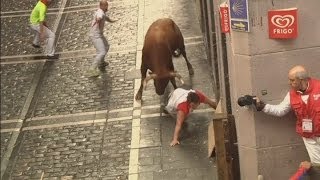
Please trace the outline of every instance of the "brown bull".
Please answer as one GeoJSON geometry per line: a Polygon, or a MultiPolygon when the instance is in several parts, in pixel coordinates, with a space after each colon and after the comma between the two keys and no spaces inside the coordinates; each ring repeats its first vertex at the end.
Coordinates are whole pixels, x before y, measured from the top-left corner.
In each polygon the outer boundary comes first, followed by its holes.
{"type": "Polygon", "coordinates": [[[157,95],[163,95],[166,87],[170,81],[175,89],[177,88],[175,78],[177,77],[183,83],[180,75],[174,71],[174,66],[172,60],[172,56],[176,57],[182,54],[187,64],[190,76],[194,74],[193,68],[186,56],[184,41],[183,37],[180,30],[173,20],[167,18],[163,18],[165,19],[160,19],[152,23],[147,32],[145,38],[144,45],[142,50],[141,79],[141,84],[140,88],[135,97],[136,100],[141,100],[143,88],[146,88],[147,82],[152,79],[154,80],[154,84],[157,95]],[[148,69],[151,71],[147,78],[146,75],[148,69]]]}

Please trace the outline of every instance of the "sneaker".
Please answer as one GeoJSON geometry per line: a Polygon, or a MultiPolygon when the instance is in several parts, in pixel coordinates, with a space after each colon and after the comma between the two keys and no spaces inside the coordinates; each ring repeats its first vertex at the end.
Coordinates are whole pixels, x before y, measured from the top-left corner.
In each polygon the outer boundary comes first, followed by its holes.
{"type": "Polygon", "coordinates": [[[57,54],[53,55],[47,55],[46,58],[49,59],[58,59],[59,57],[59,55],[57,54]]]}
{"type": "Polygon", "coordinates": [[[98,68],[101,72],[105,72],[105,67],[109,65],[109,63],[104,61],[98,66],[98,68]]]}
{"type": "Polygon", "coordinates": [[[35,48],[40,48],[42,46],[34,44],[33,44],[31,45],[35,48]]]}
{"type": "Polygon", "coordinates": [[[96,69],[89,69],[87,73],[87,76],[90,77],[96,77],[100,75],[100,71],[96,69]]]}

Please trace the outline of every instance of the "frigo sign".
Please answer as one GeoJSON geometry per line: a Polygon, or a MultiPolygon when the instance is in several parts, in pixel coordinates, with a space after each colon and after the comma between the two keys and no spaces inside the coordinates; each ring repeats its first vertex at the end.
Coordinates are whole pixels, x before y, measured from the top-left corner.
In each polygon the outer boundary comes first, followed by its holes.
{"type": "Polygon", "coordinates": [[[269,34],[269,38],[272,39],[287,39],[296,38],[298,35],[297,14],[297,8],[292,8],[288,9],[272,10],[268,11],[268,16],[269,34]]]}

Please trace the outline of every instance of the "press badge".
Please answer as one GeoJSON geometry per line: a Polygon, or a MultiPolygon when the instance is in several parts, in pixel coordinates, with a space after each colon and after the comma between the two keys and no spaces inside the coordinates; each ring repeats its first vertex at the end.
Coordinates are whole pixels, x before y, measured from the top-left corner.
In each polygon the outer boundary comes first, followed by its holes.
{"type": "Polygon", "coordinates": [[[312,120],[310,119],[303,119],[302,122],[302,128],[303,132],[307,132],[311,133],[313,129],[313,127],[312,120]]]}

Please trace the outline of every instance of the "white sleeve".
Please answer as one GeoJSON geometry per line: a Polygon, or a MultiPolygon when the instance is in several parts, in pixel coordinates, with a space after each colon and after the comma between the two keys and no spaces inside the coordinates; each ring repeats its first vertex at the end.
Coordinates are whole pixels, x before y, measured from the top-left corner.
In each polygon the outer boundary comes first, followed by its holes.
{"type": "Polygon", "coordinates": [[[288,113],[291,109],[290,102],[290,97],[289,92],[288,92],[283,101],[279,104],[278,105],[274,105],[266,104],[263,110],[261,110],[267,114],[277,116],[283,116],[288,113]]]}

